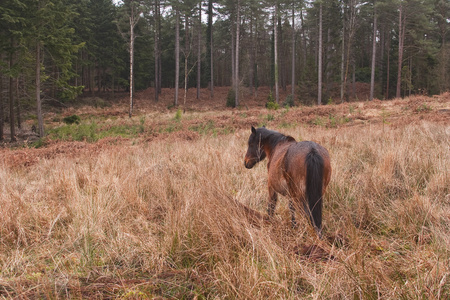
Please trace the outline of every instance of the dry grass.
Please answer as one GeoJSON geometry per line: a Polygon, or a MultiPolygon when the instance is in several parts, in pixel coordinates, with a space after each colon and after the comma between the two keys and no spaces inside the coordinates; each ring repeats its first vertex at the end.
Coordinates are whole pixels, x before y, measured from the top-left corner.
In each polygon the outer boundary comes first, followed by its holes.
{"type": "Polygon", "coordinates": [[[422,121],[411,125],[390,126],[383,123],[361,126],[331,128],[298,126],[280,130],[298,139],[315,140],[328,148],[332,156],[333,177],[325,199],[324,224],[327,236],[336,238],[335,242],[317,240],[306,220],[300,217],[300,230],[290,229],[287,201],[282,198],[276,211],[276,220],[273,224],[252,222],[234,199],[264,215],[267,201],[265,162],[252,170],[244,169],[243,162],[248,131],[239,130],[232,134],[197,136],[195,140],[171,139],[113,145],[91,154],[87,152],[76,156],[56,156],[22,168],[0,163],[0,297],[37,298],[192,298],[263,299],[269,298],[356,299],[448,299],[450,292],[450,158],[448,125],[422,121]],[[321,248],[321,256],[304,255],[312,244],[321,248]]]}

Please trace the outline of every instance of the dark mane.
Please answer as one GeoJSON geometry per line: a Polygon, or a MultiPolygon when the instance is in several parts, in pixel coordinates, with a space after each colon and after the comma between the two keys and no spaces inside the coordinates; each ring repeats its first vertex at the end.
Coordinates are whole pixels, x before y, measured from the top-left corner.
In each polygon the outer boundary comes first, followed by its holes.
{"type": "Polygon", "coordinates": [[[276,131],[271,130],[264,128],[266,127],[262,127],[257,129],[257,133],[261,134],[261,138],[263,142],[269,144],[272,149],[279,143],[282,142],[289,142],[293,141],[294,142],[296,141],[293,137],[285,135],[276,131]]]}

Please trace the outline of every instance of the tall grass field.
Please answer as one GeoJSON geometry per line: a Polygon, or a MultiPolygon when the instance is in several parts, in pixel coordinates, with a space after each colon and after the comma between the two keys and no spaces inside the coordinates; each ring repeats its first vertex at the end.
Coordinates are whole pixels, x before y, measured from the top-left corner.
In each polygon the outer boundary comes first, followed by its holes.
{"type": "MultiPolygon", "coordinates": [[[[379,121],[346,126],[345,122],[328,126],[314,123],[270,123],[273,119],[281,121],[281,109],[270,119],[261,119],[270,128],[292,136],[298,140],[313,140],[327,148],[331,156],[333,175],[324,200],[324,238],[319,240],[305,217],[298,215],[299,228],[291,228],[287,198],[280,197],[273,222],[255,222],[242,207],[265,217],[267,206],[267,161],[250,170],[245,169],[243,160],[250,130],[247,126],[233,128],[232,122],[223,129],[213,130],[220,122],[208,123],[212,130],[168,133],[166,138],[150,138],[159,132],[151,123],[151,118],[135,117],[136,138],[124,137],[106,141],[52,142],[85,149],[84,151],[39,155],[28,163],[14,163],[13,158],[39,154],[43,148],[3,150],[0,162],[0,298],[39,299],[119,298],[124,299],[450,299],[450,122],[433,122],[426,119],[392,124],[380,113],[379,121]]],[[[189,113],[175,121],[171,112],[167,117],[167,124],[183,124],[189,113]]],[[[254,116],[242,110],[240,119],[254,116]]],[[[255,114],[268,115],[267,110],[262,108],[255,114]]],[[[193,120],[203,117],[192,113],[193,120]]],[[[422,112],[428,116],[438,111],[422,112]]],[[[324,116],[329,125],[332,119],[324,116]]]]}

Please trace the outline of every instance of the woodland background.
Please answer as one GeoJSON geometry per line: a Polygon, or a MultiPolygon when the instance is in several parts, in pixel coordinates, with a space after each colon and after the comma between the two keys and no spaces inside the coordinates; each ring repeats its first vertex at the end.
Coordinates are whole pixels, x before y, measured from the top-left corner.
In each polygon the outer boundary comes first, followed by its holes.
{"type": "MultiPolygon", "coordinates": [[[[448,90],[450,86],[449,2],[444,0],[387,0],[259,1],[248,0],[226,1],[92,0],[3,0],[0,6],[0,139],[4,138],[4,124],[9,122],[12,140],[15,136],[15,123],[20,130],[23,117],[37,119],[37,130],[40,136],[44,136],[41,105],[63,105],[68,102],[76,102],[80,95],[91,93],[129,91],[131,86],[138,90],[154,87],[154,95],[147,101],[158,101],[162,88],[175,88],[174,107],[180,104],[179,89],[197,88],[196,99],[200,98],[200,88],[209,88],[209,98],[214,98],[214,86],[230,86],[228,105],[237,107],[244,87],[248,95],[257,95],[259,86],[270,86],[269,100],[280,102],[279,89],[290,89],[288,102],[299,101],[304,104],[346,101],[355,97],[355,82],[370,84],[370,98],[386,99],[414,94],[438,94],[448,90]]],[[[133,93],[130,93],[130,117],[133,109],[133,93]]]]}

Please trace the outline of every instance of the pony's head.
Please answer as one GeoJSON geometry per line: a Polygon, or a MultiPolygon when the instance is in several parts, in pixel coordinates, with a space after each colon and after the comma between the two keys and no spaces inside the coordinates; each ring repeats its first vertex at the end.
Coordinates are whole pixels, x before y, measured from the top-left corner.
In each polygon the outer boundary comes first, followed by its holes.
{"type": "Polygon", "coordinates": [[[262,160],[266,157],[266,154],[263,148],[262,139],[260,129],[255,129],[252,125],[251,130],[252,132],[249,138],[248,143],[248,149],[244,159],[245,167],[249,169],[251,169],[254,165],[262,160]]]}

